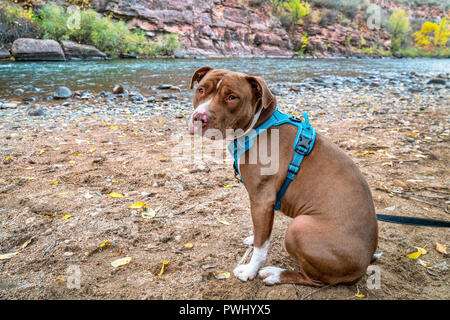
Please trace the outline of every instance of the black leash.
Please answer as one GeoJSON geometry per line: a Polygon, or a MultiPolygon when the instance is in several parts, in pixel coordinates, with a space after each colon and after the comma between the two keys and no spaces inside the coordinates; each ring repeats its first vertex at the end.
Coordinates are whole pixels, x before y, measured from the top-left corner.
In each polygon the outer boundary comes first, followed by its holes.
{"type": "Polygon", "coordinates": [[[380,221],[400,224],[416,226],[437,227],[441,227],[450,228],[450,222],[448,221],[437,220],[431,219],[411,217],[396,216],[390,215],[381,214],[377,214],[377,219],[380,221]]]}

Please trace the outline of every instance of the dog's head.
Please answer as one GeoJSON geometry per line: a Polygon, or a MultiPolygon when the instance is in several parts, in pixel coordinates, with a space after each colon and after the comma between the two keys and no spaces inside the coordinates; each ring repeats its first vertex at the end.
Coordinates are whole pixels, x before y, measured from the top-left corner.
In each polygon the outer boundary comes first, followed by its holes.
{"type": "Polygon", "coordinates": [[[191,134],[197,134],[204,135],[208,129],[215,129],[220,131],[224,138],[228,129],[235,131],[242,130],[245,132],[253,128],[261,112],[265,109],[273,107],[276,103],[275,97],[271,92],[262,78],[241,73],[224,70],[215,70],[208,65],[197,70],[192,77],[190,88],[193,89],[196,82],[198,82],[195,92],[193,103],[194,110],[189,120],[188,126],[191,134]]]}

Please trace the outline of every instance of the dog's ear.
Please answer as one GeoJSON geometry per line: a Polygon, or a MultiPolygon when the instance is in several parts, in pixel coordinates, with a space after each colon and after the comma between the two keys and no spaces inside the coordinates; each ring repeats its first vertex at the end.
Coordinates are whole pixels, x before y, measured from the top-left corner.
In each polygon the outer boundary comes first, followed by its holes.
{"type": "Polygon", "coordinates": [[[190,85],[190,89],[193,89],[195,82],[200,82],[203,77],[210,71],[214,69],[213,68],[209,66],[204,66],[196,71],[192,77],[190,85]]]}
{"type": "Polygon", "coordinates": [[[256,100],[261,102],[263,108],[266,109],[272,106],[276,101],[275,97],[272,93],[263,79],[259,77],[253,76],[246,76],[247,82],[248,80],[250,84],[254,93],[256,100]]]}

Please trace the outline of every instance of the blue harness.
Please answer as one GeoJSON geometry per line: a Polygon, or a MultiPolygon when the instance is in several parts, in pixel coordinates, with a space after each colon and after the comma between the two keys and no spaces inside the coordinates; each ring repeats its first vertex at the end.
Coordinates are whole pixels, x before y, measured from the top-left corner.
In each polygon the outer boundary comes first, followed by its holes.
{"type": "Polygon", "coordinates": [[[275,210],[279,210],[281,206],[281,199],[298,172],[304,157],[310,153],[314,145],[316,134],[315,129],[311,127],[308,119],[307,112],[303,113],[306,122],[303,122],[297,118],[283,113],[276,109],[272,116],[265,122],[255,129],[251,130],[249,134],[234,140],[228,145],[228,150],[234,159],[234,168],[236,178],[245,185],[239,173],[238,159],[253,146],[255,138],[270,127],[277,126],[288,123],[297,127],[298,128],[296,138],[293,145],[294,153],[293,157],[289,166],[286,178],[281,188],[278,192],[276,196],[275,210]]]}

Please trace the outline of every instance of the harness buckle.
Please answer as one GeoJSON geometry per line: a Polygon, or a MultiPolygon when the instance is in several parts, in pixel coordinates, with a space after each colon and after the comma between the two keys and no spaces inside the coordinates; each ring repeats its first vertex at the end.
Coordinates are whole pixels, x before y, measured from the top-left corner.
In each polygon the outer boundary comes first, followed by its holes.
{"type": "Polygon", "coordinates": [[[304,156],[307,155],[310,148],[312,142],[312,138],[308,138],[306,137],[302,134],[300,134],[300,136],[296,146],[295,149],[296,152],[304,156]]]}
{"type": "Polygon", "coordinates": [[[303,121],[301,119],[295,116],[290,116],[290,120],[296,122],[300,123],[303,121]]]}

